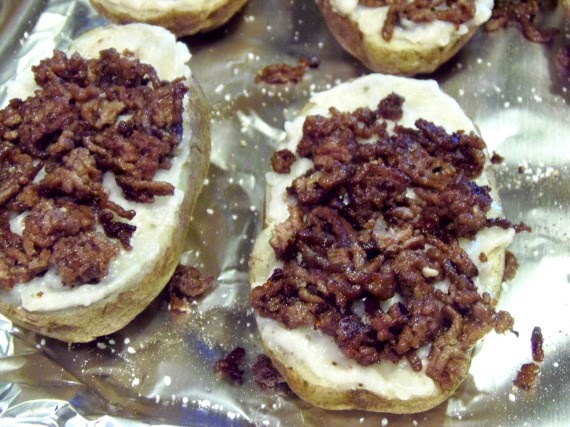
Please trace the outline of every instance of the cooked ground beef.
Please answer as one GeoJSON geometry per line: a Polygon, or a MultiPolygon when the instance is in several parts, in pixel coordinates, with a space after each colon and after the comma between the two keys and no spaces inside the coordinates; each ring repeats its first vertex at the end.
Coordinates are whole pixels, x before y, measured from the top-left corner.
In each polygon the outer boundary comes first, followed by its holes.
{"type": "Polygon", "coordinates": [[[219,374],[234,384],[243,384],[243,378],[244,370],[240,369],[240,366],[246,355],[245,349],[241,347],[237,347],[229,353],[226,357],[215,362],[215,372],[219,374]]]}
{"type": "Polygon", "coordinates": [[[382,31],[383,38],[387,41],[391,41],[395,27],[400,23],[403,18],[417,23],[427,23],[436,20],[449,22],[453,24],[457,27],[473,18],[475,15],[476,9],[474,0],[414,0],[410,2],[406,0],[359,0],[359,4],[369,7],[381,7],[390,6],[387,15],[382,31]]]}
{"type": "Polygon", "coordinates": [[[255,79],[255,83],[265,83],[274,85],[292,83],[298,83],[303,80],[305,74],[308,68],[318,68],[320,64],[319,58],[315,57],[303,58],[298,61],[298,65],[293,66],[283,63],[271,64],[260,70],[257,74],[255,79]]]}
{"type": "Polygon", "coordinates": [[[543,341],[543,337],[542,332],[540,327],[534,327],[532,333],[531,337],[531,341],[532,357],[535,362],[543,362],[544,360],[543,341]]]}
{"type": "Polygon", "coordinates": [[[495,310],[496,301],[486,292],[480,293],[474,282],[479,270],[458,243],[459,238],[473,239],[479,230],[489,226],[486,214],[492,204],[488,189],[470,181],[482,172],[485,161],[485,144],[477,135],[460,132],[448,134],[440,127],[420,119],[412,129],[396,125],[390,135],[383,117],[401,117],[403,99],[393,94],[380,102],[376,110],[361,108],[350,114],[331,109],[331,117],[311,116],[306,119],[296,155],[312,159],[315,166],[293,182],[287,192],[297,200],[287,221],[275,227],[270,243],[283,266],[275,271],[265,284],[251,291],[252,305],[260,315],[278,320],[288,328],[309,325],[333,337],[346,356],[364,365],[407,358],[415,371],[423,368],[416,351],[426,345],[430,346],[426,373],[446,391],[468,370],[470,350],[477,340],[492,329],[502,333],[513,328],[513,319],[508,313],[495,310]],[[362,316],[355,307],[363,303],[366,312],[362,316]],[[434,285],[443,281],[448,283],[447,289],[434,285]],[[367,139],[368,143],[359,143],[357,138],[367,139]]]}
{"type": "Polygon", "coordinates": [[[549,43],[557,33],[557,29],[549,29],[543,30],[539,29],[537,21],[540,15],[547,9],[551,7],[552,3],[550,0],[496,0],[494,6],[491,18],[485,25],[485,29],[490,32],[495,31],[501,28],[505,28],[510,25],[517,25],[522,31],[524,35],[528,40],[539,43],[549,43]]]}
{"type": "Polygon", "coordinates": [[[539,365],[535,363],[526,363],[528,364],[523,364],[518,372],[515,380],[513,381],[514,385],[526,391],[531,390],[534,386],[536,382],[540,369],[539,365]]]}
{"type": "Polygon", "coordinates": [[[495,152],[494,151],[490,159],[490,160],[492,164],[502,164],[505,158],[495,152]]]}
{"type": "Polygon", "coordinates": [[[126,222],[117,221],[115,217],[131,220],[136,214],[112,201],[102,185],[105,172],[113,172],[126,198],[138,202],[151,203],[155,196],[171,195],[174,189],[169,183],[152,181],[158,169],[170,168],[172,151],[181,140],[183,101],[187,89],[181,79],[169,83],[161,82],[152,66],[142,64],[127,52],[123,56],[112,49],[101,51],[98,59],[87,60],[76,54],[70,57],[59,51],[32,68],[39,90],[25,100],[13,99],[0,113],[0,217],[2,221],[0,232],[5,239],[0,256],[0,288],[10,288],[17,283],[29,281],[52,266],[59,269],[64,285],[75,286],[83,283],[97,283],[106,275],[109,262],[119,253],[111,239],[118,239],[127,250],[136,227],[126,222]],[[24,229],[21,237],[10,230],[10,220],[22,214],[24,229]],[[98,221],[107,235],[93,232],[98,221]],[[71,254],[71,247],[79,251],[75,260],[71,254]]]}
{"type": "Polygon", "coordinates": [[[254,380],[259,387],[266,390],[276,390],[284,392],[289,392],[290,390],[284,378],[274,366],[270,358],[264,354],[260,354],[252,368],[254,380]]]}
{"type": "Polygon", "coordinates": [[[284,174],[286,173],[290,173],[291,167],[295,160],[296,160],[296,156],[290,150],[284,149],[275,152],[272,157],[271,161],[273,170],[278,173],[284,174]]]}
{"type": "Polygon", "coordinates": [[[511,251],[506,251],[505,258],[505,266],[503,276],[503,281],[509,281],[513,279],[516,275],[519,265],[518,261],[515,255],[511,251]]]}
{"type": "Polygon", "coordinates": [[[116,244],[106,238],[103,234],[91,231],[87,233],[81,233],[67,237],[60,238],[53,247],[51,261],[57,268],[61,276],[63,284],[67,286],[74,286],[89,283],[98,283],[107,273],[110,261],[118,255],[119,250],[116,244]]]}
{"type": "Polygon", "coordinates": [[[171,309],[178,311],[184,311],[185,306],[184,301],[189,298],[197,298],[209,291],[214,287],[214,281],[213,277],[204,277],[200,271],[195,267],[183,265],[178,265],[168,284],[168,289],[171,305],[171,309]]]}

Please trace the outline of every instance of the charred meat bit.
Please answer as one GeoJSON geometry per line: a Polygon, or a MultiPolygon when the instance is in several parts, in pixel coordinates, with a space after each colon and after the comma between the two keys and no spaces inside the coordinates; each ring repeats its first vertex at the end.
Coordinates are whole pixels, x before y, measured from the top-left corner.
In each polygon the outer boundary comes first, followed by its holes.
{"type": "Polygon", "coordinates": [[[551,3],[549,0],[497,0],[494,6],[491,18],[485,25],[486,31],[495,31],[501,28],[505,28],[510,25],[514,25],[519,27],[526,38],[532,42],[541,43],[549,43],[557,33],[557,29],[549,29],[543,30],[539,29],[537,19],[550,7],[551,3]]]}
{"type": "Polygon", "coordinates": [[[298,83],[303,79],[307,68],[303,65],[293,66],[282,63],[280,64],[271,64],[259,71],[255,79],[255,83],[277,84],[298,83]]]}
{"type": "Polygon", "coordinates": [[[34,160],[30,155],[23,153],[12,144],[1,140],[0,145],[0,208],[5,205],[12,199],[18,195],[34,178],[41,168],[42,164],[34,160]]]}
{"type": "Polygon", "coordinates": [[[215,372],[219,374],[232,383],[242,385],[243,383],[243,378],[244,370],[240,369],[240,366],[244,359],[246,354],[245,348],[237,347],[229,353],[226,357],[215,362],[215,372]]]}
{"type": "Polygon", "coordinates": [[[253,373],[253,377],[256,383],[260,388],[268,390],[277,390],[285,392],[290,391],[284,378],[278,370],[274,366],[270,358],[264,354],[260,354],[252,368],[253,373]]]}
{"type": "Polygon", "coordinates": [[[114,221],[114,217],[112,212],[108,210],[103,210],[99,215],[99,220],[106,235],[111,238],[115,238],[119,240],[124,248],[128,250],[132,249],[131,243],[131,239],[136,229],[136,227],[130,224],[118,221],[114,221]]]}
{"type": "Polygon", "coordinates": [[[523,390],[527,391],[531,390],[534,386],[536,382],[540,369],[539,365],[535,363],[526,363],[528,364],[523,364],[517,374],[516,378],[513,382],[514,385],[523,390]]]}
{"type": "Polygon", "coordinates": [[[512,330],[513,320],[509,313],[495,310],[495,302],[488,293],[479,294],[474,279],[480,272],[458,243],[459,238],[471,239],[488,224],[486,216],[491,204],[489,189],[468,180],[481,174],[486,160],[484,143],[477,135],[460,132],[449,134],[442,128],[424,120],[417,120],[415,129],[396,126],[390,136],[383,117],[399,118],[403,99],[393,94],[380,102],[377,110],[362,108],[348,114],[330,109],[330,117],[310,116],[306,118],[296,155],[313,160],[314,166],[304,175],[294,180],[287,192],[296,199],[288,219],[274,228],[270,243],[283,266],[275,270],[265,284],[252,289],[250,296],[253,306],[259,315],[277,320],[289,328],[311,326],[332,337],[345,355],[365,366],[383,361],[397,362],[405,357],[414,369],[422,369],[417,350],[426,345],[432,346],[425,371],[445,390],[452,388],[469,367],[469,351],[477,340],[494,328],[498,333],[512,330]],[[364,318],[352,312],[353,304],[363,302],[365,306],[364,318]],[[382,311],[380,303],[397,295],[401,300],[382,311]],[[443,280],[450,282],[448,291],[436,289],[433,284],[443,280]],[[408,197],[408,187],[413,187],[415,197],[408,197]],[[372,142],[360,143],[358,137],[372,142]]]}
{"type": "Polygon", "coordinates": [[[518,261],[515,255],[511,251],[506,251],[505,258],[505,266],[502,281],[509,281],[513,279],[516,275],[519,265],[518,261]]]}
{"type": "Polygon", "coordinates": [[[106,238],[102,233],[94,232],[87,232],[59,239],[53,248],[52,257],[52,262],[58,270],[61,276],[63,284],[67,286],[74,286],[86,283],[97,283],[103,279],[107,273],[111,260],[117,256],[119,250],[117,246],[106,238]]]}
{"type": "Polygon", "coordinates": [[[42,199],[34,207],[29,214],[24,220],[25,227],[23,233],[23,238],[34,245],[39,248],[51,248],[60,238],[75,235],[82,231],[86,231],[94,229],[96,219],[94,211],[91,207],[83,205],[78,205],[72,202],[61,199],[55,201],[51,199],[42,199]]]}
{"type": "Polygon", "coordinates": [[[292,164],[295,162],[296,157],[290,150],[284,149],[275,152],[272,156],[271,163],[272,163],[272,167],[274,171],[281,174],[285,174],[290,173],[292,164]]]}
{"type": "Polygon", "coordinates": [[[175,293],[182,297],[196,298],[211,290],[214,286],[214,279],[211,277],[203,277],[202,273],[195,267],[184,265],[178,265],[173,276],[172,277],[169,282],[168,288],[171,293],[175,293]]]}
{"type": "Polygon", "coordinates": [[[169,169],[173,150],[181,141],[183,99],[188,91],[181,78],[169,83],[160,81],[151,65],[142,64],[128,51],[122,55],[113,49],[101,51],[97,59],[85,59],[77,54],[70,56],[58,51],[32,68],[38,88],[27,100],[13,99],[0,113],[0,219],[22,214],[24,229],[21,237],[13,233],[5,221],[0,232],[5,241],[0,247],[0,287],[10,287],[17,283],[26,282],[43,273],[52,265],[59,269],[65,285],[72,286],[99,282],[107,272],[111,259],[118,255],[118,249],[110,239],[118,239],[127,249],[136,227],[126,222],[114,221],[114,215],[132,220],[136,212],[125,209],[110,199],[110,194],[102,187],[103,175],[112,171],[126,198],[146,203],[152,202],[157,195],[163,196],[173,194],[173,187],[168,183],[152,181],[158,169],[169,169]],[[106,236],[94,232],[98,222],[103,226],[106,236]]]}
{"type": "Polygon", "coordinates": [[[378,113],[381,118],[388,120],[396,121],[401,119],[403,115],[403,111],[402,106],[404,102],[404,98],[394,93],[392,93],[381,101],[378,106],[378,113]]]}
{"type": "Polygon", "coordinates": [[[491,159],[490,157],[490,162],[493,164],[501,164],[503,163],[505,159],[500,155],[495,152],[493,152],[491,159]]]}
{"type": "Polygon", "coordinates": [[[532,333],[531,337],[531,341],[532,357],[535,362],[543,362],[544,360],[543,341],[543,337],[542,332],[540,327],[534,327],[532,333]]]}
{"type": "Polygon", "coordinates": [[[263,83],[275,85],[291,83],[298,83],[302,81],[308,68],[318,68],[320,64],[318,57],[311,57],[309,58],[303,58],[298,61],[298,65],[293,66],[283,63],[271,64],[260,70],[257,74],[255,79],[255,83],[263,83]]]}
{"type": "Polygon", "coordinates": [[[195,267],[183,265],[178,265],[168,284],[169,305],[171,310],[177,312],[183,312],[187,311],[190,305],[189,299],[195,299],[210,291],[214,286],[214,281],[213,277],[204,277],[200,271],[195,267]]]}
{"type": "Polygon", "coordinates": [[[526,224],[522,222],[518,224],[512,224],[508,219],[504,218],[488,218],[486,222],[486,227],[491,227],[496,226],[504,229],[513,228],[516,233],[528,232],[532,232],[532,228],[526,224]]]}
{"type": "Polygon", "coordinates": [[[403,0],[359,0],[359,4],[369,7],[389,7],[386,19],[382,29],[382,36],[387,41],[391,41],[395,27],[404,19],[419,23],[428,23],[438,20],[453,23],[456,27],[467,22],[475,16],[476,9],[474,0],[454,0],[446,2],[442,0],[414,0],[410,2],[403,0]]]}

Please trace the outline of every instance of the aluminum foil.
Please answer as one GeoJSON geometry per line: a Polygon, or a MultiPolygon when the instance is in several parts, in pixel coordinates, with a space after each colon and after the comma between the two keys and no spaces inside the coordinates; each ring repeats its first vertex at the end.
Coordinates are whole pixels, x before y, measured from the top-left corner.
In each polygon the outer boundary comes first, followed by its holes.
{"type": "MultiPolygon", "coordinates": [[[[556,66],[556,51],[570,39],[570,31],[559,10],[548,13],[546,25],[561,29],[556,41],[548,46],[529,43],[516,29],[479,34],[453,59],[433,76],[448,94],[454,96],[479,127],[491,150],[507,158],[496,170],[506,215],[515,222],[523,221],[534,228],[532,233],[518,236],[511,248],[522,265],[515,279],[505,285],[500,306],[513,314],[519,336],[490,334],[476,349],[469,377],[449,401],[428,412],[403,416],[352,411],[332,412],[314,408],[291,396],[262,390],[253,381],[250,369],[261,349],[248,299],[248,259],[256,233],[261,229],[265,171],[286,119],[291,118],[312,93],[368,72],[340,48],[329,33],[313,1],[251,0],[244,10],[220,31],[185,39],[193,53],[192,68],[211,103],[213,146],[211,170],[194,214],[194,220],[183,261],[216,278],[217,288],[191,306],[188,313],[171,313],[165,293],[124,330],[86,345],[69,345],[28,333],[0,319],[0,426],[98,426],[199,425],[456,426],[493,425],[510,426],[567,425],[570,421],[570,248],[569,241],[570,145],[568,77],[556,66]],[[255,73],[267,64],[282,62],[292,64],[307,56],[319,56],[322,65],[297,85],[269,87],[254,84],[255,73]],[[546,355],[535,390],[525,393],[511,384],[521,363],[531,362],[530,337],[534,325],[543,328],[546,355]],[[214,363],[238,345],[247,349],[245,385],[235,387],[214,375],[214,363]]],[[[0,4],[0,86],[13,75],[90,28],[104,24],[85,0],[3,0],[0,4]]],[[[6,102],[4,89],[0,89],[0,101],[6,102]]]]}

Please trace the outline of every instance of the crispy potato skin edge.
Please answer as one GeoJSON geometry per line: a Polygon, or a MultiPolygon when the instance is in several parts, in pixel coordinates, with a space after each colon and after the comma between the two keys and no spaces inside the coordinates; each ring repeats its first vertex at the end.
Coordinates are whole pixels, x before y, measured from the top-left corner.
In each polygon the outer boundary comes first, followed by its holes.
{"type": "Polygon", "coordinates": [[[357,24],[348,17],[334,11],[329,0],[317,0],[318,5],[331,32],[339,44],[348,52],[359,60],[367,67],[376,72],[409,76],[425,73],[431,73],[457,53],[474,35],[478,27],[471,27],[467,33],[452,41],[446,46],[431,48],[405,49],[395,49],[374,44],[364,37],[357,24]]]}
{"type": "Polygon", "coordinates": [[[189,88],[189,102],[186,106],[190,114],[190,127],[193,133],[189,143],[191,147],[189,157],[184,168],[187,173],[185,195],[180,211],[179,221],[173,236],[172,244],[156,259],[152,272],[141,282],[132,284],[128,289],[118,294],[114,294],[98,302],[85,307],[78,307],[48,312],[31,312],[0,300],[0,312],[19,326],[37,333],[66,342],[89,342],[100,336],[112,333],[124,327],[149,305],[165,286],[175,270],[184,247],[190,224],[190,217],[208,171],[211,145],[209,122],[209,113],[205,96],[194,78],[186,82],[189,88]]]}
{"type": "Polygon", "coordinates": [[[248,0],[226,0],[225,4],[214,10],[206,9],[198,11],[184,10],[169,10],[158,13],[147,13],[143,10],[122,8],[115,5],[116,2],[104,0],[90,0],[93,7],[104,17],[113,22],[120,24],[139,22],[165,27],[175,34],[180,37],[211,31],[223,25],[228,21],[240,10],[244,7],[248,0]]]}

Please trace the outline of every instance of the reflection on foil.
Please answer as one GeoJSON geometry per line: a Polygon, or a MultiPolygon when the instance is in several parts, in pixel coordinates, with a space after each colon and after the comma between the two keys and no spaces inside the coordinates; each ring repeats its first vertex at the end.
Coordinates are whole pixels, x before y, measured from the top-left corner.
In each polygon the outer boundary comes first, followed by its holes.
{"type": "MultiPolygon", "coordinates": [[[[277,0],[251,0],[245,10],[220,31],[185,39],[193,53],[191,65],[211,104],[212,166],[196,208],[183,261],[216,278],[217,287],[190,306],[187,313],[175,313],[168,310],[168,296],[163,294],[131,324],[119,332],[89,344],[69,345],[27,333],[0,319],[0,426],[34,426],[260,425],[395,426],[552,425],[570,420],[569,344],[570,306],[570,235],[570,151],[564,146],[570,141],[568,80],[554,66],[556,50],[567,40],[570,30],[561,21],[561,13],[554,13],[548,25],[561,27],[562,33],[554,44],[546,46],[527,43],[516,30],[477,34],[461,53],[433,76],[478,125],[490,148],[507,159],[495,168],[506,215],[515,222],[523,221],[533,227],[533,234],[521,236],[511,248],[521,265],[517,278],[505,285],[499,308],[512,312],[519,336],[490,334],[475,350],[470,376],[448,402],[426,413],[411,415],[370,414],[356,411],[329,412],[314,408],[297,399],[262,390],[252,380],[251,367],[262,350],[248,299],[248,260],[254,239],[262,226],[265,178],[275,146],[282,137],[284,121],[294,116],[311,94],[367,72],[340,48],[322,21],[314,2],[289,2],[277,0]],[[269,63],[295,63],[301,57],[318,56],[322,66],[309,72],[301,84],[273,87],[253,84],[257,71],[269,63]],[[536,389],[530,394],[512,387],[512,381],[520,364],[530,362],[530,332],[535,325],[543,328],[546,357],[536,389]],[[213,365],[237,346],[246,347],[245,384],[238,388],[215,376],[213,365]]],[[[84,0],[22,1],[0,1],[0,12],[18,6],[28,11],[21,35],[0,41],[0,52],[10,52],[0,63],[0,103],[6,103],[5,83],[11,76],[88,29],[104,23],[84,0]],[[31,13],[44,7],[39,17],[31,13]]]]}

